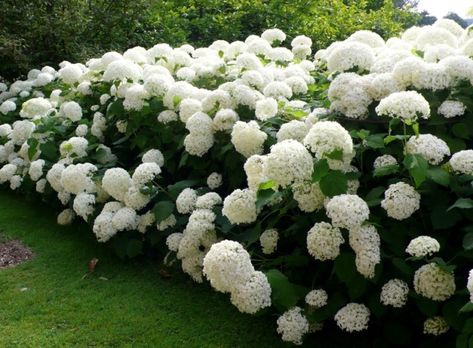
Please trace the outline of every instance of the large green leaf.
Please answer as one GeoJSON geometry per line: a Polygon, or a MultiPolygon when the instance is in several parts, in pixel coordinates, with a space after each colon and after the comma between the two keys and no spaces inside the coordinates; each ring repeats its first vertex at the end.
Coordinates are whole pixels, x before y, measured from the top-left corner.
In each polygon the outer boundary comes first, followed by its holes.
{"type": "Polygon", "coordinates": [[[403,163],[405,167],[413,178],[415,183],[415,186],[418,187],[426,180],[428,172],[429,167],[428,163],[422,156],[415,154],[409,154],[405,156],[403,163]]]}
{"type": "Polygon", "coordinates": [[[279,311],[284,311],[296,305],[300,297],[297,290],[296,286],[290,282],[286,276],[278,270],[272,269],[265,273],[266,275],[272,291],[271,295],[272,299],[272,303],[279,311]]]}
{"type": "Polygon", "coordinates": [[[320,180],[320,189],[326,196],[331,197],[342,194],[346,193],[348,181],[345,175],[340,171],[331,171],[320,180]]]}
{"type": "Polygon", "coordinates": [[[329,167],[328,163],[326,159],[324,159],[317,161],[314,165],[314,169],[312,177],[312,182],[317,182],[319,181],[329,173],[329,167]]]}
{"type": "Polygon", "coordinates": [[[455,208],[462,209],[469,209],[473,208],[473,199],[467,198],[459,198],[453,205],[449,207],[447,211],[449,211],[455,208]]]}
{"type": "Polygon", "coordinates": [[[169,217],[172,213],[174,209],[174,203],[170,201],[161,201],[156,203],[153,209],[153,212],[155,216],[157,222],[160,222],[164,220],[169,217]]]}

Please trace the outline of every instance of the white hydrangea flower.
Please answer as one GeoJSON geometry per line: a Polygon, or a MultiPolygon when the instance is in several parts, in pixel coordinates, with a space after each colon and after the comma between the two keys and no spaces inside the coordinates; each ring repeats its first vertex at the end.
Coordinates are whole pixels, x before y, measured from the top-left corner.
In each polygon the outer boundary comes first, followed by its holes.
{"type": "Polygon", "coordinates": [[[403,307],[406,303],[409,290],[408,284],[402,280],[398,279],[392,279],[383,285],[380,296],[380,302],[385,305],[394,307],[399,308],[403,307]]]}
{"type": "Polygon", "coordinates": [[[309,252],[315,259],[323,261],[328,260],[333,260],[340,254],[340,245],[345,242],[339,228],[333,226],[326,222],[321,222],[315,224],[309,231],[307,237],[307,248],[309,252]]]}
{"type": "Polygon", "coordinates": [[[213,207],[222,203],[222,199],[219,194],[218,194],[214,192],[209,192],[197,198],[196,203],[195,205],[197,209],[213,209],[213,207]]]}
{"type": "Polygon", "coordinates": [[[12,141],[14,145],[21,145],[28,140],[34,131],[36,127],[34,123],[27,120],[22,120],[24,121],[17,121],[13,123],[13,127],[12,130],[8,136],[11,141],[12,141]]]}
{"type": "Polygon", "coordinates": [[[265,132],[261,131],[258,125],[255,121],[251,121],[247,123],[239,121],[237,121],[234,126],[231,135],[231,141],[235,148],[237,152],[248,158],[253,155],[257,154],[261,154],[263,151],[263,145],[267,138],[267,134],[265,132]]]}
{"type": "Polygon", "coordinates": [[[260,236],[259,240],[262,248],[262,252],[265,254],[270,254],[274,253],[277,247],[279,236],[277,229],[271,228],[273,229],[268,229],[263,232],[260,236]]]}
{"type": "Polygon", "coordinates": [[[269,179],[272,180],[278,185],[285,187],[293,183],[297,183],[307,181],[311,178],[313,171],[313,159],[308,150],[300,143],[294,140],[290,139],[276,144],[271,147],[270,155],[268,153],[263,170],[263,175],[269,179]]]}
{"type": "Polygon", "coordinates": [[[123,207],[118,210],[113,216],[112,220],[112,224],[113,228],[117,231],[132,230],[136,229],[138,222],[138,217],[135,210],[131,208],[127,207],[123,207]]]}
{"type": "Polygon", "coordinates": [[[73,122],[77,122],[81,119],[83,115],[81,106],[76,102],[74,101],[70,101],[63,103],[60,108],[60,111],[63,116],[67,118],[73,122]]]}
{"type": "Polygon", "coordinates": [[[71,85],[76,83],[79,82],[83,74],[83,72],[79,64],[67,64],[67,65],[61,68],[58,72],[58,74],[63,81],[67,84],[71,85]]]}
{"type": "Polygon", "coordinates": [[[111,196],[115,199],[119,201],[124,201],[124,197],[132,183],[129,173],[125,169],[119,168],[111,168],[106,171],[102,179],[102,186],[105,191],[111,196]]]}
{"type": "Polygon", "coordinates": [[[363,43],[373,48],[380,48],[386,45],[382,37],[378,34],[372,31],[366,30],[359,30],[351,34],[347,40],[348,41],[354,41],[358,42],[363,43]]]}
{"type": "Polygon", "coordinates": [[[139,186],[131,185],[127,191],[123,199],[123,201],[127,207],[131,208],[135,210],[139,210],[143,208],[151,201],[151,197],[148,195],[141,193],[139,186]]]}
{"type": "Polygon", "coordinates": [[[302,309],[299,307],[293,307],[293,308],[283,313],[277,320],[277,332],[282,336],[282,340],[286,342],[290,342],[297,345],[301,345],[302,343],[303,336],[309,332],[309,323],[306,317],[302,313],[302,309]]]}
{"type": "Polygon", "coordinates": [[[95,234],[98,241],[104,243],[111,239],[118,231],[112,226],[112,220],[114,213],[110,212],[102,211],[96,218],[94,221],[93,230],[94,234],[95,234]]]}
{"type": "Polygon", "coordinates": [[[184,234],[177,232],[169,235],[166,240],[166,244],[169,250],[173,252],[177,252],[179,248],[179,244],[184,234]]]}
{"type": "Polygon", "coordinates": [[[378,157],[377,157],[373,163],[373,168],[376,169],[381,168],[387,166],[397,165],[398,163],[396,159],[391,155],[383,155],[378,157]]]}
{"type": "Polygon", "coordinates": [[[35,182],[39,180],[43,174],[43,168],[46,162],[42,159],[38,159],[38,160],[31,162],[28,171],[28,173],[32,181],[36,181],[35,182]]]}
{"type": "Polygon", "coordinates": [[[82,158],[87,156],[87,148],[89,143],[87,139],[82,137],[73,137],[61,143],[59,148],[61,156],[64,158],[69,158],[73,157],[78,158],[82,158]]]}
{"type": "Polygon", "coordinates": [[[420,236],[411,240],[406,249],[406,252],[412,256],[416,257],[420,257],[431,256],[432,254],[440,251],[440,245],[438,241],[434,238],[427,236],[420,236]]]}
{"type": "Polygon", "coordinates": [[[349,332],[355,332],[362,331],[367,329],[370,316],[370,312],[368,308],[363,304],[353,303],[349,303],[343,307],[336,313],[334,318],[338,326],[343,330],[349,332]]]}
{"type": "Polygon", "coordinates": [[[438,113],[446,118],[452,118],[463,115],[466,111],[466,107],[462,102],[458,101],[450,100],[446,100],[440,105],[438,109],[438,113]]]}
{"type": "Polygon", "coordinates": [[[22,108],[19,115],[23,118],[30,118],[28,119],[37,118],[45,117],[52,108],[52,106],[48,99],[41,97],[33,98],[28,100],[22,104],[22,108]]]}
{"type": "Polygon", "coordinates": [[[153,181],[157,175],[161,174],[161,168],[157,163],[153,162],[146,162],[139,165],[135,170],[131,178],[134,185],[139,187],[147,184],[148,183],[153,181]]]}
{"type": "Polygon", "coordinates": [[[62,163],[55,163],[47,173],[46,178],[49,183],[53,189],[54,191],[59,192],[63,191],[61,180],[62,171],[65,169],[65,165],[62,163]]]}
{"type": "Polygon", "coordinates": [[[469,271],[469,274],[467,282],[467,288],[469,292],[470,296],[470,302],[473,302],[473,269],[469,271]]]}
{"type": "Polygon", "coordinates": [[[396,92],[381,100],[379,104],[376,108],[376,111],[379,116],[387,116],[393,118],[398,118],[404,121],[416,121],[418,117],[425,119],[430,118],[430,106],[426,99],[419,93],[415,91],[404,91],[402,92],[396,92]]]}
{"type": "Polygon", "coordinates": [[[243,313],[253,314],[264,308],[271,306],[271,288],[269,283],[265,274],[259,271],[255,271],[245,283],[237,284],[235,288],[231,293],[231,303],[238,308],[239,311],[243,313]]]}
{"type": "Polygon", "coordinates": [[[9,114],[7,113],[11,112],[15,111],[17,106],[16,106],[15,102],[14,102],[10,100],[6,100],[8,101],[4,101],[0,106],[0,113],[2,113],[4,115],[9,114]]]}
{"type": "Polygon", "coordinates": [[[255,112],[256,118],[262,121],[266,121],[266,120],[276,116],[278,111],[278,105],[277,101],[273,98],[263,98],[265,99],[258,100],[256,103],[256,107],[255,112]]]}
{"type": "Polygon", "coordinates": [[[161,168],[164,164],[164,157],[160,150],[156,149],[151,149],[146,152],[142,157],[142,162],[145,163],[156,163],[161,168]]]}
{"type": "Polygon", "coordinates": [[[449,326],[447,322],[443,317],[437,316],[436,317],[432,317],[425,320],[423,329],[423,333],[426,334],[437,336],[441,335],[445,333],[449,330],[449,326]]]}
{"type": "Polygon", "coordinates": [[[361,76],[354,73],[343,73],[338,75],[337,75],[330,85],[328,92],[328,97],[331,103],[330,109],[336,112],[338,112],[349,118],[360,119],[367,118],[369,110],[368,108],[373,100],[369,91],[371,84],[370,80],[366,81],[361,76]]]}
{"type": "Polygon", "coordinates": [[[239,284],[244,284],[249,281],[255,271],[251,261],[250,256],[243,246],[236,241],[225,240],[220,242],[213,244],[203,260],[203,272],[211,284],[213,288],[220,292],[233,292],[239,284]]]}
{"type": "Polygon", "coordinates": [[[36,192],[40,193],[44,193],[45,187],[47,183],[47,180],[45,179],[41,179],[37,181],[36,184],[35,188],[36,192]]]}
{"type": "Polygon", "coordinates": [[[284,41],[286,39],[286,35],[282,30],[275,28],[271,29],[268,29],[263,32],[261,36],[261,38],[267,41],[271,44],[277,41],[280,43],[284,41]]]}
{"type": "Polygon", "coordinates": [[[305,298],[305,302],[310,306],[317,309],[322,307],[326,305],[328,300],[328,295],[326,291],[322,289],[315,289],[306,294],[305,298]]]}
{"type": "Polygon", "coordinates": [[[366,278],[371,279],[375,277],[375,268],[381,261],[380,237],[376,229],[373,225],[365,225],[353,228],[349,232],[349,243],[356,255],[355,264],[358,271],[361,274],[366,278]]]}
{"type": "Polygon", "coordinates": [[[86,221],[93,214],[94,210],[94,206],[96,202],[95,197],[93,194],[83,193],[79,193],[75,198],[73,202],[73,208],[76,214],[81,217],[86,221]]]}
{"type": "Polygon", "coordinates": [[[301,211],[309,213],[320,209],[324,206],[325,196],[321,191],[319,183],[303,183],[292,186],[293,194],[294,198],[297,202],[298,206],[301,211]]]}
{"type": "Polygon", "coordinates": [[[230,109],[222,109],[218,111],[217,112],[212,122],[212,126],[214,131],[223,131],[227,132],[232,130],[235,123],[239,120],[239,116],[238,115],[234,110],[230,109]]]}
{"type": "Polygon", "coordinates": [[[177,211],[181,214],[188,214],[192,212],[195,208],[195,205],[198,197],[196,191],[190,188],[185,188],[179,195],[176,200],[176,205],[177,211]]]}
{"type": "Polygon", "coordinates": [[[256,207],[256,192],[252,190],[248,189],[242,189],[244,190],[237,189],[225,198],[222,211],[222,214],[227,217],[232,224],[240,224],[251,223],[256,221],[258,213],[256,207]]]}
{"type": "Polygon", "coordinates": [[[148,227],[149,227],[155,223],[155,216],[153,212],[149,211],[144,214],[137,217],[137,229],[140,233],[145,234],[148,227]]]}
{"type": "Polygon", "coordinates": [[[96,166],[90,163],[80,163],[75,165],[70,165],[63,170],[61,174],[61,184],[65,191],[76,195],[83,192],[90,193],[96,192],[96,186],[91,176],[98,170],[96,166]]]}
{"type": "Polygon", "coordinates": [[[285,140],[292,139],[302,143],[309,130],[309,128],[305,122],[297,120],[291,120],[291,121],[283,124],[279,130],[276,136],[279,143],[285,140]]]}
{"type": "Polygon", "coordinates": [[[174,215],[172,213],[171,215],[157,224],[157,226],[156,226],[159,231],[163,231],[174,226],[176,226],[175,225],[177,221],[174,215]]]}
{"type": "Polygon", "coordinates": [[[57,217],[57,223],[60,225],[70,225],[75,217],[75,214],[73,210],[71,209],[64,209],[57,217]]]}
{"type": "Polygon", "coordinates": [[[447,272],[434,263],[430,263],[419,268],[414,275],[414,289],[418,294],[435,301],[444,301],[451,297],[454,293],[456,288],[454,275],[447,272]]]}
{"type": "Polygon", "coordinates": [[[134,81],[138,81],[142,76],[142,70],[139,65],[136,64],[129,60],[121,59],[110,62],[107,67],[103,75],[103,81],[109,81],[129,79],[134,81]]]}
{"type": "Polygon", "coordinates": [[[388,216],[397,220],[403,220],[408,218],[416,211],[420,208],[420,203],[421,195],[411,186],[403,182],[399,182],[395,184],[391,184],[385,192],[384,198],[381,202],[381,207],[386,211],[388,216]]]}
{"type": "Polygon", "coordinates": [[[260,184],[265,182],[269,180],[264,176],[264,165],[267,159],[267,156],[253,155],[247,159],[244,165],[244,169],[247,176],[248,187],[252,190],[257,190],[260,184]]]}
{"type": "Polygon", "coordinates": [[[358,227],[369,218],[370,211],[366,202],[357,195],[344,194],[332,197],[326,206],[326,211],[327,215],[332,221],[332,226],[349,229],[358,227]]]}
{"type": "Polygon", "coordinates": [[[439,138],[431,134],[421,134],[417,136],[411,136],[408,141],[406,145],[406,149],[407,153],[412,154],[418,154],[425,158],[429,163],[433,165],[437,165],[441,163],[446,156],[450,156],[450,150],[446,142],[439,138]]]}
{"type": "Polygon", "coordinates": [[[211,190],[215,190],[216,189],[222,185],[222,175],[216,172],[212,172],[207,178],[207,185],[211,190]]]}
{"type": "Polygon", "coordinates": [[[304,139],[304,143],[315,155],[317,159],[327,158],[330,168],[335,169],[340,169],[350,163],[354,155],[353,142],[347,130],[338,123],[333,121],[319,121],[313,125],[304,139]],[[331,158],[326,157],[336,151],[342,151],[342,161],[331,158]]]}
{"type": "Polygon", "coordinates": [[[360,70],[369,71],[374,61],[375,57],[372,48],[363,43],[354,41],[346,41],[340,43],[330,54],[327,58],[327,67],[329,72],[343,72],[353,70],[360,70]]]}
{"type": "Polygon", "coordinates": [[[23,177],[19,175],[15,175],[10,178],[10,188],[11,190],[15,190],[19,188],[21,186],[23,179],[23,177]]]}
{"type": "Polygon", "coordinates": [[[454,172],[461,174],[473,175],[473,150],[462,150],[452,155],[449,162],[454,172]]]}

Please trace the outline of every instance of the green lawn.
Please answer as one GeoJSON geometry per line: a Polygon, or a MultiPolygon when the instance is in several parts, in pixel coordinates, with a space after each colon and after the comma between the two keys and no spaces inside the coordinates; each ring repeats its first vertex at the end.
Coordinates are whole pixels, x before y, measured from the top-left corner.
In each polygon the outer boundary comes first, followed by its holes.
{"type": "Polygon", "coordinates": [[[229,298],[210,289],[209,284],[197,285],[179,272],[166,280],[159,276],[159,264],[143,261],[121,261],[112,254],[110,250],[96,242],[87,227],[82,224],[66,228],[57,225],[54,212],[37,202],[24,202],[22,198],[6,192],[0,192],[0,229],[6,237],[19,239],[34,250],[36,258],[15,268],[0,270],[0,347],[226,347],[277,347],[283,345],[275,333],[275,317],[254,317],[240,314],[229,302],[229,298]],[[94,257],[100,258],[95,274],[82,280],[89,260],[94,257]],[[104,276],[109,280],[100,280],[104,276]]]}

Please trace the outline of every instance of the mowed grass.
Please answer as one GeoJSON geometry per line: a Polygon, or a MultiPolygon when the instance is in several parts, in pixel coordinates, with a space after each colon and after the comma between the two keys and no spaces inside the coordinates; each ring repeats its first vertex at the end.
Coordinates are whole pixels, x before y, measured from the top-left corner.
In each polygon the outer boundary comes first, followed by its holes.
{"type": "Polygon", "coordinates": [[[162,279],[159,274],[160,266],[157,260],[120,261],[107,247],[96,242],[91,232],[85,224],[79,223],[67,228],[56,225],[56,214],[39,202],[24,202],[22,198],[11,193],[0,191],[0,232],[7,238],[19,239],[36,253],[35,258],[14,268],[0,269],[0,347],[276,347],[283,346],[275,331],[275,317],[266,316],[256,317],[241,314],[230,304],[228,296],[214,292],[208,284],[198,285],[179,272],[173,272],[171,279],[162,279]],[[97,256],[99,261],[95,272],[89,277],[82,279],[87,270],[88,261],[97,256]]]}

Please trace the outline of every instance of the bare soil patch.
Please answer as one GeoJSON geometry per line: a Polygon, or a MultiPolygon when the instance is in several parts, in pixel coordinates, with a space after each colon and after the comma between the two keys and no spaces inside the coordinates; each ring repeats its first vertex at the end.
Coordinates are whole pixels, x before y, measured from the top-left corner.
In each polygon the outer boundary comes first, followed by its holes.
{"type": "Polygon", "coordinates": [[[6,241],[0,242],[0,268],[13,267],[34,257],[32,250],[26,247],[20,242],[16,240],[6,241]]]}

